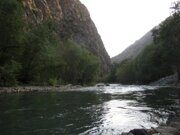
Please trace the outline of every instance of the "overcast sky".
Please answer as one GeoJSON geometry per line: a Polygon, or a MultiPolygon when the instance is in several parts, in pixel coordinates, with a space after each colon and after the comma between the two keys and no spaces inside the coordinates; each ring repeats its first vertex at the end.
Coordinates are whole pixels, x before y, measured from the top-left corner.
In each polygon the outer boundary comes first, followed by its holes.
{"type": "Polygon", "coordinates": [[[91,17],[96,25],[100,35],[104,43],[106,49],[110,56],[112,57],[120,53],[126,48],[133,43],[147,32],[164,20],[164,19],[170,15],[170,9],[169,9],[171,5],[175,0],[81,0],[82,3],[88,8],[91,15],[91,17]]]}

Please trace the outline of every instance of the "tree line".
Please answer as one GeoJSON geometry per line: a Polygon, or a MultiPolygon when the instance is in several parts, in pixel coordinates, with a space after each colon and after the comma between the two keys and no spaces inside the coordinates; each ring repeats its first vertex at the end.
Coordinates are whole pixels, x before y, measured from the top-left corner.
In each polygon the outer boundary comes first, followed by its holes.
{"type": "Polygon", "coordinates": [[[172,74],[177,73],[180,75],[180,3],[179,1],[174,3],[172,15],[170,16],[157,27],[152,30],[153,42],[152,44],[147,46],[136,58],[132,59],[127,59],[122,62],[119,64],[114,64],[111,71],[109,77],[108,75],[107,81],[111,82],[115,82],[129,84],[147,84],[151,82],[172,74]]]}
{"type": "Polygon", "coordinates": [[[0,86],[27,85],[52,85],[72,83],[73,84],[89,84],[96,81],[98,77],[100,70],[100,60],[85,48],[75,42],[71,39],[60,39],[57,34],[56,25],[54,20],[50,19],[40,24],[34,25],[27,24],[23,19],[24,10],[21,2],[17,0],[0,0],[0,86]]]}

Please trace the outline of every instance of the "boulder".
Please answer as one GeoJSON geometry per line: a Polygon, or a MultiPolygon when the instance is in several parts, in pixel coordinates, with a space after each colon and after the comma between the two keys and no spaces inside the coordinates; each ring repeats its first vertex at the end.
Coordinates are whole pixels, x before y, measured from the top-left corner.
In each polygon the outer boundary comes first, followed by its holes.
{"type": "Polygon", "coordinates": [[[95,87],[101,87],[106,85],[103,83],[99,83],[95,85],[97,86],[95,87]]]}

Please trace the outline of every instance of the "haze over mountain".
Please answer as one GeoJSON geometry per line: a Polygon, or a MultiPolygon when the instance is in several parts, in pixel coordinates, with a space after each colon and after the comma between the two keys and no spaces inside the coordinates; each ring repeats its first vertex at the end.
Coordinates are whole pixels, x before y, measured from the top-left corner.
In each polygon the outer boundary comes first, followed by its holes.
{"type": "Polygon", "coordinates": [[[81,2],[85,4],[89,11],[91,15],[92,20],[94,21],[101,36],[105,46],[111,58],[119,54],[120,53],[151,29],[155,26],[161,22],[170,15],[171,10],[170,8],[172,4],[175,0],[136,0],[132,1],[124,0],[80,0],[81,2]]]}
{"type": "Polygon", "coordinates": [[[112,63],[121,63],[122,61],[126,59],[135,58],[145,47],[153,42],[152,32],[150,31],[148,32],[142,37],[134,43],[131,45],[121,53],[120,54],[116,56],[111,59],[112,63]]]}

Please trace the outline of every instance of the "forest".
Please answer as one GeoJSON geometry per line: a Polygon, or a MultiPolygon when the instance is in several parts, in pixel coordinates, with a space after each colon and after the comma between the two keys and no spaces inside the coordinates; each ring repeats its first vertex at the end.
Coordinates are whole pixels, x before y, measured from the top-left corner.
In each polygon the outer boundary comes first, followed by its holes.
{"type": "Polygon", "coordinates": [[[23,20],[23,16],[24,10],[21,2],[16,0],[1,0],[0,3],[0,86],[28,85],[48,85],[69,84],[67,83],[76,84],[90,84],[96,81],[100,72],[100,60],[90,52],[86,48],[81,46],[75,42],[70,38],[59,38],[56,31],[56,23],[53,19],[49,19],[41,24],[32,25],[27,23],[23,20]]]}
{"type": "Polygon", "coordinates": [[[107,79],[108,82],[115,82],[127,84],[147,84],[154,81],[166,76],[171,75],[176,73],[180,74],[180,20],[180,2],[176,2],[172,8],[173,9],[172,14],[171,16],[170,16],[157,27],[156,27],[152,30],[153,42],[153,43],[147,46],[136,58],[132,59],[127,59],[122,62],[119,64],[114,64],[110,73],[107,79]]]}
{"type": "MultiPolygon", "coordinates": [[[[24,9],[21,2],[16,0],[1,0],[0,3],[0,76],[0,86],[29,85],[53,85],[53,86],[61,84],[91,84],[97,82],[102,76],[102,72],[100,66],[101,63],[98,57],[97,57],[85,48],[75,42],[69,37],[60,38],[57,33],[56,25],[56,21],[50,18],[42,23],[34,25],[26,23],[23,18],[24,9]]],[[[111,70],[106,80],[107,82],[131,84],[148,84],[148,83],[169,75],[176,73],[180,74],[180,2],[176,2],[173,7],[173,11],[171,15],[157,27],[152,30],[154,42],[146,47],[135,59],[127,59],[120,63],[112,65],[111,70]]]]}

